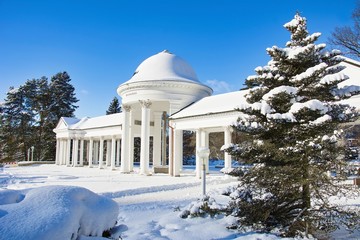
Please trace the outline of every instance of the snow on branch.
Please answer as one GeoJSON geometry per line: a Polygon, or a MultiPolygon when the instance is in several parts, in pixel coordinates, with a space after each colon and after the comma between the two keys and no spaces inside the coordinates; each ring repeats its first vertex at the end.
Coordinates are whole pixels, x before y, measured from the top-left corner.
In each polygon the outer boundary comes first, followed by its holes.
{"type": "Polygon", "coordinates": [[[349,77],[342,72],[337,72],[339,73],[329,74],[328,74],[325,76],[320,80],[320,84],[330,84],[334,82],[339,82],[349,79],[349,77]]]}
{"type": "Polygon", "coordinates": [[[267,119],[280,120],[284,120],[288,122],[297,122],[296,118],[295,117],[292,113],[288,112],[286,113],[278,113],[268,114],[266,115],[267,119]]]}
{"type": "Polygon", "coordinates": [[[320,72],[325,70],[328,66],[326,63],[323,62],[313,67],[308,68],[306,71],[293,77],[291,80],[291,82],[293,82],[302,81],[302,80],[313,76],[319,73],[320,72]]]}
{"type": "Polygon", "coordinates": [[[309,124],[312,125],[320,125],[324,123],[332,120],[332,117],[330,115],[326,114],[322,116],[313,121],[310,121],[309,124]]]}
{"type": "Polygon", "coordinates": [[[302,17],[298,14],[296,14],[293,19],[289,22],[284,24],[283,26],[288,29],[290,30],[298,27],[298,25],[300,25],[304,23],[306,23],[306,18],[304,17],[302,17]]]}
{"type": "Polygon", "coordinates": [[[289,94],[296,95],[298,91],[298,88],[289,86],[280,86],[271,90],[262,97],[263,100],[268,100],[273,97],[273,96],[282,92],[288,93],[289,94]]]}
{"type": "MultiPolygon", "coordinates": [[[[321,35],[321,33],[320,32],[316,32],[308,36],[303,40],[310,43],[311,43],[316,41],[321,35]]],[[[326,47],[326,44],[319,44],[319,47],[324,48],[326,47]]]]}
{"type": "Polygon", "coordinates": [[[328,111],[328,107],[326,107],[324,103],[316,99],[313,99],[306,102],[302,103],[297,102],[292,105],[289,111],[291,113],[296,113],[300,111],[301,109],[306,108],[307,108],[314,111],[318,110],[323,114],[327,112],[328,111]]]}

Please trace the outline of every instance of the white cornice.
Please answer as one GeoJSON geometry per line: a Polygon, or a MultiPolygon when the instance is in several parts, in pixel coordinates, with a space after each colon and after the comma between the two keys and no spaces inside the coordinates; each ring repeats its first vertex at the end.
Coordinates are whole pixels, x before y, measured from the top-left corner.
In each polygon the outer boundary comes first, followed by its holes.
{"type": "Polygon", "coordinates": [[[210,95],[212,94],[213,90],[209,87],[205,85],[200,83],[184,81],[164,80],[149,80],[145,81],[140,81],[121,84],[118,88],[117,91],[120,96],[125,92],[132,90],[145,89],[156,89],[158,90],[162,88],[168,88],[175,89],[179,88],[196,89],[200,89],[205,91],[210,95]]]}
{"type": "Polygon", "coordinates": [[[232,116],[236,115],[240,116],[241,114],[242,113],[238,111],[234,109],[235,110],[232,110],[224,112],[211,112],[204,114],[197,115],[187,116],[176,118],[169,117],[169,120],[176,122],[177,121],[184,121],[198,119],[209,119],[221,117],[226,116],[232,116]]]}

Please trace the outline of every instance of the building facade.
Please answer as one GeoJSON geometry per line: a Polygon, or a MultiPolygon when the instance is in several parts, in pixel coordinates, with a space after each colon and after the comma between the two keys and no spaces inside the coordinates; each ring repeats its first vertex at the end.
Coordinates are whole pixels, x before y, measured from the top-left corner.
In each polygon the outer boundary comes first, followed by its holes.
{"type": "MultiPolygon", "coordinates": [[[[173,176],[180,176],[182,167],[183,155],[183,130],[190,130],[196,132],[196,149],[209,147],[209,134],[213,132],[224,132],[224,145],[231,144],[231,126],[237,119],[240,113],[235,110],[245,99],[246,90],[227,93],[212,96],[212,89],[199,81],[195,72],[189,64],[181,58],[165,50],[144,60],[138,67],[130,79],[118,87],[117,92],[122,99],[122,112],[93,118],[87,118],[79,119],[62,117],[54,130],[57,141],[56,164],[76,167],[85,165],[99,168],[118,169],[123,173],[133,172],[134,160],[134,140],[140,137],[140,152],[139,173],[146,175],[159,172],[166,172],[173,176]]],[[[341,85],[359,85],[357,78],[360,74],[360,62],[348,59],[344,63],[346,67],[345,72],[350,78],[341,85]]],[[[208,159],[201,159],[196,152],[196,176],[200,177],[201,160],[205,160],[208,171],[208,159]]],[[[348,99],[348,103],[360,109],[360,94],[348,99]]],[[[224,153],[224,170],[231,169],[231,155],[224,153]]]]}

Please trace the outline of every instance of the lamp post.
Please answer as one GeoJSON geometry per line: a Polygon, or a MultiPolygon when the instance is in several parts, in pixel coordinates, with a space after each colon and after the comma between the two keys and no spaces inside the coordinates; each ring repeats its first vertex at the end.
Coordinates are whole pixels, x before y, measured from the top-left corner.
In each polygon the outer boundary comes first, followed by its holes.
{"type": "Polygon", "coordinates": [[[206,195],[206,165],[205,161],[208,159],[210,152],[209,148],[207,147],[200,147],[197,151],[198,156],[202,159],[202,194],[204,198],[206,195]]]}
{"type": "Polygon", "coordinates": [[[31,161],[33,161],[34,150],[34,146],[31,146],[31,161]]]}

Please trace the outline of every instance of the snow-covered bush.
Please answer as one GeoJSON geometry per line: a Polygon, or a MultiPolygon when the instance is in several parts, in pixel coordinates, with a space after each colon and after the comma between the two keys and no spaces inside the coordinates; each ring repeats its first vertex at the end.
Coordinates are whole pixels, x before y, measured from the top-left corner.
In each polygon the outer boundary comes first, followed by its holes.
{"type": "Polygon", "coordinates": [[[81,236],[102,236],[103,232],[110,229],[115,226],[118,216],[119,211],[117,203],[110,199],[96,194],[85,188],[68,186],[49,186],[32,189],[22,190],[0,190],[0,239],[35,239],[39,240],[54,239],[64,240],[65,239],[77,239],[81,236]]]}
{"type": "Polygon", "coordinates": [[[232,168],[220,171],[228,175],[237,177],[241,177],[245,174],[244,170],[240,167],[235,167],[237,168],[232,168]]]}
{"type": "Polygon", "coordinates": [[[212,217],[218,214],[221,214],[226,208],[226,206],[221,205],[216,202],[215,199],[208,196],[206,196],[202,198],[189,204],[179,215],[179,217],[183,218],[192,217],[201,217],[210,216],[212,217]]]}

